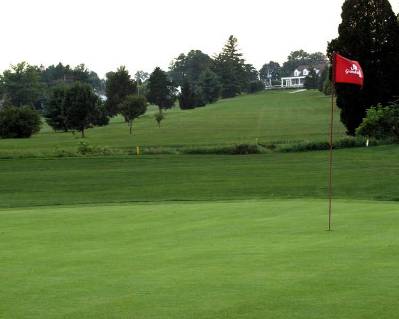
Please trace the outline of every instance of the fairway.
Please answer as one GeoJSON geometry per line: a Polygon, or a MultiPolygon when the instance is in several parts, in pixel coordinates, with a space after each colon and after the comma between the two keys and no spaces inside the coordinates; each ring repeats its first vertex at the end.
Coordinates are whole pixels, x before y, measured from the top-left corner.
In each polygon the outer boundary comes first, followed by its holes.
{"type": "MultiPolygon", "coordinates": [[[[283,144],[292,142],[313,141],[327,141],[329,110],[329,98],[317,91],[309,91],[291,95],[286,89],[282,91],[268,91],[253,95],[246,95],[232,99],[221,100],[214,104],[192,110],[183,111],[176,107],[166,112],[166,118],[162,123],[162,127],[158,128],[154,119],[155,107],[151,107],[145,115],[134,122],[134,134],[130,136],[127,125],[120,117],[114,118],[109,126],[89,129],[84,140],[92,145],[103,146],[124,151],[135,150],[136,145],[151,147],[185,147],[212,145],[225,145],[243,143],[255,143],[257,139],[261,143],[270,143],[283,144]]],[[[45,125],[40,133],[29,139],[0,139],[0,156],[14,156],[19,154],[32,155],[51,154],[60,150],[76,150],[81,140],[79,134],[65,133],[55,133],[45,125]]],[[[335,132],[337,138],[344,136],[344,129],[339,120],[338,111],[336,111],[335,132]]]]}
{"type": "Polygon", "coordinates": [[[397,203],[357,201],[336,201],[335,232],[326,232],[326,202],[317,200],[255,201],[192,203],[153,203],[130,205],[51,207],[0,211],[0,256],[1,266],[0,313],[2,318],[278,318],[349,318],[395,318],[399,308],[397,301],[399,285],[396,279],[399,275],[397,250],[399,246],[396,226],[399,220],[397,203]]]}

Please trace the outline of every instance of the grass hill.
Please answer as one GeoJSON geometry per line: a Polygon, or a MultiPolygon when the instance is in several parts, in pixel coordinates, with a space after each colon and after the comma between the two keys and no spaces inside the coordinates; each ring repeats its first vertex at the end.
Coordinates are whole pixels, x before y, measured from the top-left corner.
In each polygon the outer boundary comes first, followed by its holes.
{"type": "MultiPolygon", "coordinates": [[[[330,99],[317,91],[310,91],[293,94],[288,91],[269,91],[263,93],[222,100],[212,105],[192,110],[182,111],[178,107],[168,111],[160,129],[156,125],[154,118],[155,108],[151,107],[145,116],[137,120],[134,124],[134,135],[130,136],[127,126],[120,117],[112,120],[111,124],[107,126],[88,130],[87,137],[84,141],[95,146],[105,146],[116,149],[131,150],[138,146],[167,147],[215,145],[226,145],[242,143],[255,143],[257,138],[260,143],[275,143],[280,144],[305,141],[327,141],[330,106],[330,99]]],[[[78,133],[75,137],[70,133],[54,133],[48,126],[44,126],[41,132],[30,139],[22,140],[0,140],[0,155],[25,153],[51,153],[57,150],[74,150],[78,147],[80,139],[78,133]]],[[[337,113],[335,124],[335,132],[337,137],[343,136],[344,130],[337,113]]]]}

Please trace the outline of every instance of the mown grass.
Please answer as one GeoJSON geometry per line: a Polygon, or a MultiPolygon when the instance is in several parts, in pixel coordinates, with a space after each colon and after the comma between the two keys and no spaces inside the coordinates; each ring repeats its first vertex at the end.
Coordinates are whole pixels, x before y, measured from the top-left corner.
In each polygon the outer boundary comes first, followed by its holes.
{"type": "MultiPolygon", "coordinates": [[[[82,203],[98,203],[144,201],[199,200],[229,200],[263,198],[325,198],[327,191],[328,153],[324,151],[303,153],[276,153],[244,156],[200,155],[173,155],[90,158],[40,159],[0,160],[0,207],[77,204],[82,203]]],[[[399,146],[381,146],[372,148],[337,150],[334,156],[334,172],[335,196],[340,198],[357,199],[399,200],[399,189],[397,185],[399,174],[399,146]]]]}
{"type": "MultiPolygon", "coordinates": [[[[247,143],[251,144],[272,142],[277,144],[296,143],[307,141],[327,141],[329,117],[329,99],[318,92],[314,91],[291,94],[287,91],[271,91],[263,93],[238,97],[234,99],[221,100],[214,104],[192,110],[182,111],[177,108],[168,111],[160,129],[158,128],[154,119],[155,108],[151,107],[146,115],[134,122],[134,135],[130,136],[126,123],[120,118],[113,119],[110,125],[88,130],[85,141],[91,145],[127,151],[134,151],[137,145],[144,147],[170,147],[174,148],[187,147],[242,144],[247,143]]],[[[39,134],[29,139],[18,140],[14,139],[0,140],[0,157],[13,156],[43,156],[76,150],[81,140],[79,134],[65,133],[54,133],[49,127],[45,126],[39,134]]],[[[337,113],[335,125],[336,136],[340,139],[344,134],[344,129],[337,113]]]]}
{"type": "Polygon", "coordinates": [[[399,221],[398,204],[361,201],[339,201],[335,203],[334,232],[326,232],[326,201],[308,200],[261,201],[255,200],[234,202],[141,204],[129,205],[52,207],[31,209],[0,210],[0,317],[17,319],[34,318],[138,318],[142,319],[193,318],[199,319],[240,318],[353,319],[396,318],[399,308],[397,301],[399,290],[399,255],[395,253],[399,248],[397,229],[399,221]]]}

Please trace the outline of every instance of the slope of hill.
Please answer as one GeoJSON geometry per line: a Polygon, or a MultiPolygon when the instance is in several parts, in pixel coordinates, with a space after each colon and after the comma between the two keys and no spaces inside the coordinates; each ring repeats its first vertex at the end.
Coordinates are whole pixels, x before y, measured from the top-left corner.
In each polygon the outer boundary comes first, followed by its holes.
{"type": "MultiPolygon", "coordinates": [[[[271,91],[253,95],[248,95],[231,99],[221,100],[215,104],[193,110],[183,111],[177,108],[167,111],[161,129],[157,127],[154,119],[155,107],[150,107],[148,113],[134,123],[134,134],[130,136],[127,126],[121,118],[114,118],[108,126],[88,130],[85,142],[95,145],[123,149],[131,149],[137,145],[146,146],[182,146],[221,145],[239,143],[255,143],[257,138],[260,142],[273,142],[280,143],[306,141],[327,141],[329,114],[329,99],[316,91],[309,91],[291,95],[288,91],[271,91]]],[[[77,148],[81,139],[71,133],[55,133],[45,125],[41,132],[30,139],[18,140],[0,140],[0,154],[35,152],[51,152],[57,149],[73,150],[77,148]]],[[[345,131],[339,120],[339,116],[336,116],[335,129],[337,136],[342,136],[345,131]]]]}

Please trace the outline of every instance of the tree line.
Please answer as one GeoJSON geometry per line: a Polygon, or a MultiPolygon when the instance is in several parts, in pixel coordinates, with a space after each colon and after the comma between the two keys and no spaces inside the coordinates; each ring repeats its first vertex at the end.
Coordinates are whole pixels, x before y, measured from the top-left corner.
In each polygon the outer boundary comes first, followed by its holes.
{"type": "MultiPolygon", "coordinates": [[[[61,64],[44,67],[31,66],[23,61],[0,74],[0,113],[0,136],[25,137],[30,130],[9,134],[3,131],[17,127],[16,123],[29,123],[34,126],[40,124],[40,120],[26,121],[33,113],[27,109],[32,108],[40,111],[48,123],[54,130],[71,131],[80,131],[83,137],[86,129],[95,126],[108,124],[109,118],[121,114],[128,124],[131,133],[134,120],[144,114],[148,103],[156,105],[159,111],[154,118],[159,128],[165,117],[165,111],[178,103],[181,109],[191,109],[216,102],[220,98],[231,98],[244,93],[253,93],[263,89],[268,85],[279,84],[278,80],[282,77],[291,75],[294,70],[301,65],[310,66],[310,72],[305,81],[305,88],[317,88],[327,94],[332,92],[331,75],[329,68],[317,75],[314,70],[317,66],[327,61],[326,56],[321,52],[308,53],[303,50],[292,51],[283,65],[273,61],[266,63],[258,72],[252,64],[246,62],[238,47],[238,41],[234,36],[230,36],[220,53],[212,57],[198,50],[183,53],[173,60],[167,71],[157,68],[150,74],[139,70],[132,78],[126,68],[122,66],[115,71],[107,73],[105,80],[100,79],[95,72],[89,70],[82,64],[74,68],[61,64]]],[[[334,51],[339,52],[349,58],[358,60],[363,68],[365,79],[364,87],[360,88],[344,84],[336,84],[337,104],[341,111],[341,120],[347,129],[347,133],[353,135],[367,116],[375,116],[387,108],[397,107],[399,96],[399,18],[393,11],[388,0],[345,0],[342,9],[342,22],[339,27],[339,36],[328,43],[327,56],[330,60],[334,51]],[[367,112],[370,108],[381,105],[377,112],[367,112]]],[[[37,132],[38,128],[33,126],[31,133],[37,132]]]]}

